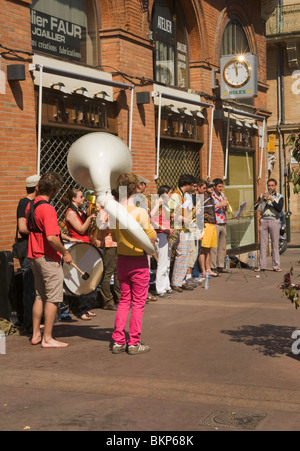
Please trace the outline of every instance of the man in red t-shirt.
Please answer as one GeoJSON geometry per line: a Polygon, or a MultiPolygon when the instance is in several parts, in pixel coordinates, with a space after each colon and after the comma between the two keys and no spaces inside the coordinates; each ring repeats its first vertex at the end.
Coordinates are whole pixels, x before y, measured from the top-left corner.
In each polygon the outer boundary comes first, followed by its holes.
{"type": "MultiPolygon", "coordinates": [[[[41,343],[42,348],[58,348],[67,347],[67,344],[54,339],[52,335],[53,327],[57,311],[58,304],[63,302],[63,282],[64,276],[62,268],[62,258],[65,263],[70,264],[74,261],[71,256],[60,240],[60,231],[56,212],[54,208],[49,202],[57,193],[63,182],[62,177],[56,173],[48,173],[41,177],[38,186],[38,194],[34,202],[36,204],[41,201],[46,201],[35,208],[34,220],[37,227],[36,231],[30,232],[28,246],[28,256],[35,280],[36,294],[36,299],[33,308],[33,335],[30,343],[34,345],[41,343]],[[43,314],[45,319],[43,337],[41,337],[40,325],[43,314]]],[[[29,228],[28,220],[30,213],[30,205],[26,208],[27,226],[29,228]]]]}

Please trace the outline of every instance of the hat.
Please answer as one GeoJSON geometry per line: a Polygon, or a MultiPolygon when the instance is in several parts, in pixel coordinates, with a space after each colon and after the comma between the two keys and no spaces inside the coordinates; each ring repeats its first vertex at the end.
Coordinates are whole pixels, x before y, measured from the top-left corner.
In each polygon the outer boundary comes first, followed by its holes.
{"type": "Polygon", "coordinates": [[[212,181],[207,181],[207,187],[214,187],[215,185],[216,184],[212,181]]]}
{"type": "Polygon", "coordinates": [[[27,178],[25,184],[26,182],[26,188],[30,188],[35,187],[38,185],[40,178],[40,176],[36,174],[36,175],[31,176],[27,178]]]}
{"type": "Polygon", "coordinates": [[[148,184],[151,182],[143,177],[144,176],[137,175],[139,182],[140,183],[148,184]]]}

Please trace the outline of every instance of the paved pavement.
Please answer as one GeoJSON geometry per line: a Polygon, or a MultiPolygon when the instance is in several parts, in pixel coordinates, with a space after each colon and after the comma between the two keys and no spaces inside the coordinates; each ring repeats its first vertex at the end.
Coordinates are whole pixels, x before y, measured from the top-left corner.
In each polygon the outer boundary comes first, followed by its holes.
{"type": "MultiPolygon", "coordinates": [[[[283,278],[283,273],[268,272],[257,274],[249,270],[233,269],[232,275],[213,279],[210,291],[199,287],[192,292],[185,292],[172,298],[148,304],[145,311],[143,329],[143,341],[151,346],[151,353],[136,356],[112,355],[109,349],[115,312],[97,310],[97,317],[88,323],[77,321],[55,325],[55,336],[69,342],[69,348],[61,350],[44,350],[30,345],[27,336],[11,336],[7,338],[7,354],[0,356],[0,430],[19,431],[136,431],[220,431],[256,430],[261,431],[295,431],[300,429],[299,356],[292,353],[293,332],[300,329],[300,314],[277,288],[283,278]]],[[[296,273],[300,275],[298,237],[281,259],[284,271],[294,265],[296,273]]]]}

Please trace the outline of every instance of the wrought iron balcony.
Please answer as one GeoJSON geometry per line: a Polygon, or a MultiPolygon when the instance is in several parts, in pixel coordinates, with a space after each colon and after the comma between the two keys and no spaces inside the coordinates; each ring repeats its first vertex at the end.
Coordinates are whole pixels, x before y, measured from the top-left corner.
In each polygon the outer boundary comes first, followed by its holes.
{"type": "Polygon", "coordinates": [[[300,34],[300,4],[291,4],[277,7],[273,14],[272,14],[267,22],[266,27],[266,36],[269,38],[282,35],[295,35],[300,34]]]}

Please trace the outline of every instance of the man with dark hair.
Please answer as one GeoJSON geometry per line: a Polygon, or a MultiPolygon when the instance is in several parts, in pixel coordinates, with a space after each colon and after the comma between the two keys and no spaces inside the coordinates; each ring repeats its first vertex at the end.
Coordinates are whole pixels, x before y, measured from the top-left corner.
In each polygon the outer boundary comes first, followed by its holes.
{"type": "Polygon", "coordinates": [[[211,267],[213,271],[219,273],[229,272],[229,270],[225,269],[226,244],[227,230],[227,221],[226,214],[228,206],[229,205],[223,192],[224,188],[224,184],[223,179],[217,178],[213,180],[214,186],[214,190],[212,196],[214,201],[216,222],[215,227],[217,231],[217,248],[211,248],[210,254],[211,262],[211,267]]]}
{"type": "Polygon", "coordinates": [[[23,321],[24,327],[28,332],[32,332],[32,310],[35,299],[35,291],[34,278],[28,257],[28,246],[29,232],[26,225],[26,217],[25,212],[27,207],[31,200],[35,199],[37,191],[37,186],[40,179],[40,175],[34,175],[27,178],[25,182],[26,190],[27,193],[26,197],[20,200],[17,209],[17,225],[15,243],[13,247],[13,257],[19,260],[22,271],[23,285],[23,321]]]}
{"type": "Polygon", "coordinates": [[[215,227],[216,219],[214,201],[212,197],[212,193],[214,188],[214,183],[208,180],[206,192],[204,196],[204,220],[205,226],[201,244],[200,265],[203,278],[207,273],[213,277],[217,277],[219,274],[212,271],[210,261],[210,254],[211,248],[217,247],[217,232],[215,227]]]}
{"type": "Polygon", "coordinates": [[[193,196],[193,203],[194,205],[193,214],[198,231],[198,242],[197,257],[194,263],[192,271],[192,279],[198,284],[203,281],[204,275],[202,277],[200,261],[201,250],[201,246],[204,229],[204,194],[206,193],[207,185],[205,180],[198,178],[196,182],[195,189],[195,193],[193,196]]]}
{"type": "Polygon", "coordinates": [[[175,242],[176,254],[171,284],[171,289],[177,292],[182,292],[182,290],[193,290],[194,288],[183,283],[187,272],[189,260],[190,238],[190,228],[192,209],[186,203],[185,194],[191,194],[194,188],[196,181],[195,177],[189,174],[184,174],[180,176],[178,183],[178,187],[172,194],[170,201],[170,210],[174,217],[174,228],[177,234],[176,240],[175,242]]]}
{"type": "Polygon", "coordinates": [[[70,264],[74,261],[71,256],[60,240],[60,231],[56,212],[53,206],[50,205],[50,200],[55,197],[63,182],[63,178],[58,173],[48,173],[41,177],[38,186],[38,194],[32,206],[31,202],[26,209],[27,227],[30,232],[28,246],[28,256],[34,276],[36,292],[36,297],[33,309],[33,332],[31,343],[33,345],[41,344],[42,348],[62,348],[68,346],[67,344],[54,339],[52,335],[53,327],[57,311],[58,304],[63,302],[63,282],[64,276],[62,268],[62,256],[65,263],[70,264]],[[41,338],[40,324],[44,313],[44,333],[41,338]]]}
{"type": "Polygon", "coordinates": [[[272,262],[273,270],[277,272],[281,271],[280,266],[279,240],[280,234],[280,214],[284,205],[284,200],[282,195],[276,192],[277,182],[275,179],[269,179],[267,183],[268,190],[260,196],[256,205],[261,212],[260,227],[260,266],[255,269],[255,271],[265,271],[266,267],[266,258],[269,235],[270,235],[272,248],[272,262]]]}

